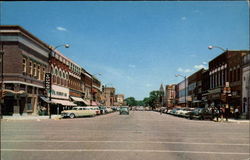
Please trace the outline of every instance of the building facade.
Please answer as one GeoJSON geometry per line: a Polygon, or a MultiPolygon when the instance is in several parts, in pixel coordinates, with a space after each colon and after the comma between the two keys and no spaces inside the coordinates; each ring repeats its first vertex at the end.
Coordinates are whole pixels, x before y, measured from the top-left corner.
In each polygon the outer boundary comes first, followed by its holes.
{"type": "Polygon", "coordinates": [[[50,51],[49,46],[27,31],[19,26],[0,26],[1,45],[1,49],[4,53],[2,62],[3,64],[3,68],[1,66],[1,71],[3,70],[3,88],[6,94],[3,98],[3,103],[1,107],[1,111],[3,115],[25,115],[30,114],[34,115],[38,114],[39,110],[40,103],[40,96],[46,96],[44,83],[45,73],[49,71],[49,65],[48,60],[50,51]]]}
{"type": "Polygon", "coordinates": [[[111,87],[104,87],[104,89],[103,96],[105,100],[104,101],[104,105],[107,106],[114,106],[115,98],[115,88],[111,87]]]}
{"type": "Polygon", "coordinates": [[[244,117],[245,116],[248,120],[250,117],[250,53],[249,51],[244,53],[243,52],[242,71],[242,110],[241,108],[244,117]]]}
{"type": "Polygon", "coordinates": [[[188,107],[188,101],[190,101],[190,97],[188,97],[188,78],[186,78],[186,79],[179,83],[178,84],[178,105],[184,107],[186,107],[184,106],[188,107]]]}
{"type": "Polygon", "coordinates": [[[165,88],[165,97],[166,107],[170,109],[171,108],[173,108],[175,104],[176,93],[175,89],[176,91],[176,85],[174,84],[170,84],[172,85],[166,85],[165,88]]]}
{"type": "Polygon", "coordinates": [[[202,75],[205,70],[204,69],[200,69],[200,70],[194,73],[188,77],[188,95],[189,99],[188,104],[189,107],[201,107],[202,103],[202,75]]]}
{"type": "Polygon", "coordinates": [[[208,104],[219,108],[225,106],[225,104],[229,104],[229,105],[232,111],[233,110],[237,107],[240,107],[240,111],[241,113],[242,97],[242,53],[247,52],[245,51],[235,51],[227,50],[209,62],[209,70],[210,84],[210,88],[208,91],[208,104]],[[224,89],[225,91],[226,83],[230,88],[230,93],[225,93],[224,89]]]}
{"type": "Polygon", "coordinates": [[[125,98],[124,94],[118,94],[114,96],[116,97],[115,98],[116,106],[120,106],[124,105],[124,96],[125,98]]]}

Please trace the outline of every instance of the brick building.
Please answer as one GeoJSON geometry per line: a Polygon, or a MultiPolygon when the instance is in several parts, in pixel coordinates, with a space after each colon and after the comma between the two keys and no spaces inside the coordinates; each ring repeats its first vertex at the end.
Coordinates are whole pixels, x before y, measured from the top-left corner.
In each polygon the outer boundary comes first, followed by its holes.
{"type": "Polygon", "coordinates": [[[70,85],[70,81],[69,76],[71,72],[69,68],[70,60],[57,50],[55,50],[54,52],[53,50],[51,57],[50,56],[50,61],[52,77],[52,83],[51,100],[52,102],[50,110],[52,115],[53,114],[59,113],[64,109],[68,109],[74,106],[76,106],[76,104],[72,103],[69,99],[70,91],[69,89],[70,85]]]}
{"type": "Polygon", "coordinates": [[[224,52],[209,62],[210,87],[208,91],[208,103],[212,106],[220,107],[225,105],[228,102],[231,108],[232,109],[243,104],[241,102],[242,98],[242,72],[241,68],[242,62],[242,53],[247,51],[239,51],[241,50],[235,51],[229,50],[224,52]],[[226,84],[226,82],[228,82],[231,89],[231,93],[227,95],[223,93],[223,90],[226,84]]]}
{"type": "Polygon", "coordinates": [[[48,59],[50,51],[49,46],[27,31],[19,26],[0,26],[1,45],[1,49],[4,53],[3,59],[3,63],[4,89],[6,92],[4,99],[4,103],[1,107],[2,115],[15,115],[38,114],[39,107],[40,101],[40,96],[45,96],[44,83],[44,78],[45,73],[49,71],[49,66],[48,59]]]}
{"type": "Polygon", "coordinates": [[[174,84],[170,84],[172,85],[166,85],[165,88],[165,97],[166,107],[171,108],[173,108],[175,103],[176,93],[176,85],[174,84]]]}

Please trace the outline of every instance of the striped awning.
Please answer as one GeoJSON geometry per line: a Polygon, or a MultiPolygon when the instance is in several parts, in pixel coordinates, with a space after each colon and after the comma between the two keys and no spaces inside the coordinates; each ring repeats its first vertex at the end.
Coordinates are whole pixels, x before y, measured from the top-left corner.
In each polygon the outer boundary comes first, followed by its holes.
{"type": "Polygon", "coordinates": [[[56,104],[60,104],[66,106],[78,106],[72,102],[71,102],[68,100],[64,100],[52,99],[52,103],[56,104]]]}

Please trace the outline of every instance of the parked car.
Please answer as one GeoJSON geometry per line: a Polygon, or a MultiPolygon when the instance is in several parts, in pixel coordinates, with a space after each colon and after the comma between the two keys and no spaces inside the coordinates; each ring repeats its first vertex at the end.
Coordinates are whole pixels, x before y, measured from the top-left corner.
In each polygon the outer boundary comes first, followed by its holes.
{"type": "Polygon", "coordinates": [[[176,115],[176,112],[182,108],[173,108],[173,110],[171,110],[170,114],[172,115],[176,115]]]}
{"type": "Polygon", "coordinates": [[[119,113],[121,114],[119,115],[129,115],[129,107],[125,106],[121,106],[123,107],[120,107],[119,113]]]}
{"type": "Polygon", "coordinates": [[[186,117],[184,118],[189,117],[189,113],[193,111],[195,109],[193,108],[183,108],[180,112],[180,116],[182,117],[186,117]]]}
{"type": "Polygon", "coordinates": [[[213,119],[211,111],[205,108],[197,108],[195,109],[191,112],[189,114],[189,118],[192,119],[199,119],[201,120],[208,119],[212,120],[213,119]]]}
{"type": "Polygon", "coordinates": [[[84,108],[90,108],[90,109],[95,111],[96,115],[100,115],[100,113],[101,115],[100,110],[98,106],[88,106],[84,108]]]}
{"type": "Polygon", "coordinates": [[[106,113],[110,113],[114,111],[109,107],[106,107],[106,113]]]}
{"type": "Polygon", "coordinates": [[[105,114],[106,112],[106,107],[104,106],[99,106],[100,114],[105,114]]]}
{"type": "Polygon", "coordinates": [[[72,110],[65,110],[61,112],[62,119],[63,118],[68,117],[73,118],[77,117],[90,116],[95,116],[96,114],[95,110],[90,109],[90,108],[79,106],[77,107],[73,107],[72,110]]]}

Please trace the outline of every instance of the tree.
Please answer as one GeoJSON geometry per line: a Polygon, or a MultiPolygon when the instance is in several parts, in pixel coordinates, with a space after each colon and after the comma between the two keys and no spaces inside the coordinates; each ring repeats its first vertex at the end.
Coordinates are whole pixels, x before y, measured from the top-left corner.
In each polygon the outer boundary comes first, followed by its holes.
{"type": "Polygon", "coordinates": [[[164,94],[162,91],[152,91],[151,90],[150,95],[150,96],[143,99],[145,100],[143,100],[146,106],[150,106],[150,107],[154,108],[159,105],[159,103],[162,98],[164,94]]]}
{"type": "Polygon", "coordinates": [[[128,106],[136,106],[137,104],[137,103],[134,97],[129,97],[125,99],[126,102],[128,106]]]}

